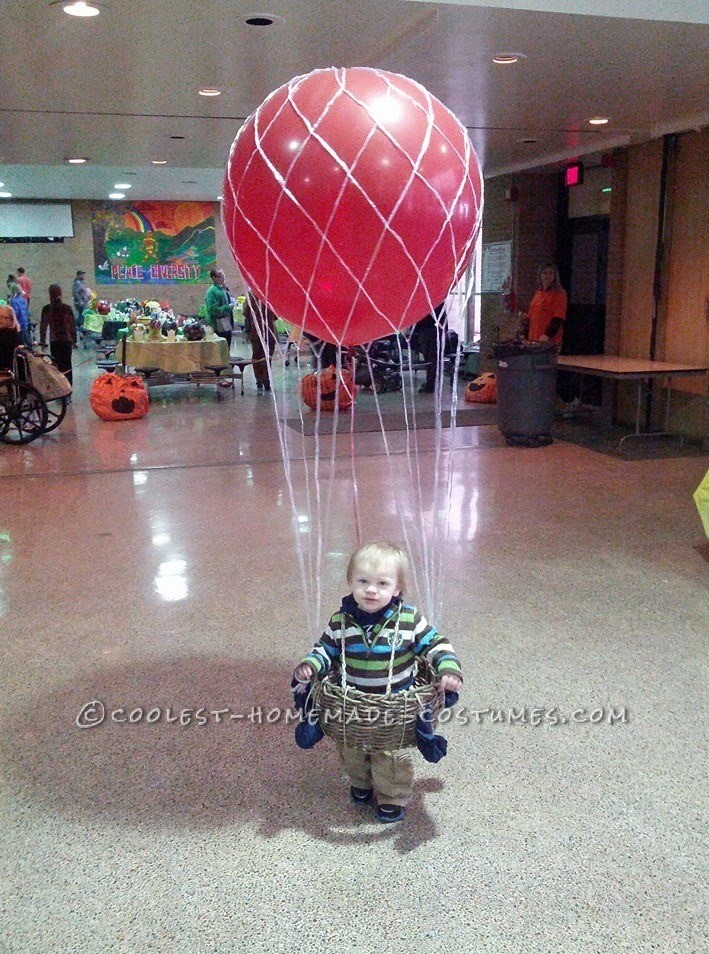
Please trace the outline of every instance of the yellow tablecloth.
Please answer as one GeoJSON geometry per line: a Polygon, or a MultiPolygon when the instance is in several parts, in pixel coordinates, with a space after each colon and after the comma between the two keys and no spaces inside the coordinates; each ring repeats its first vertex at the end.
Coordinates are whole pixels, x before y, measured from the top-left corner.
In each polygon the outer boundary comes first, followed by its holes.
{"type": "Polygon", "coordinates": [[[187,374],[204,370],[209,365],[229,365],[229,347],[225,339],[216,337],[210,340],[196,341],[177,340],[173,342],[147,341],[126,341],[124,355],[122,343],[118,345],[116,357],[126,366],[135,368],[154,367],[167,372],[178,374],[187,374]]]}

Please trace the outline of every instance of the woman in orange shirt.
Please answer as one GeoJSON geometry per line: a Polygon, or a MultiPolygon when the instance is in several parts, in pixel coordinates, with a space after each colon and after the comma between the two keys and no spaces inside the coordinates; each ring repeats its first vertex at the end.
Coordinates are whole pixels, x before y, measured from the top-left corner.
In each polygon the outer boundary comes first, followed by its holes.
{"type": "Polygon", "coordinates": [[[552,342],[561,346],[564,322],[567,310],[567,295],[559,281],[559,274],[555,265],[548,263],[541,266],[538,273],[537,290],[533,297],[527,314],[520,312],[520,331],[529,341],[552,342]]]}

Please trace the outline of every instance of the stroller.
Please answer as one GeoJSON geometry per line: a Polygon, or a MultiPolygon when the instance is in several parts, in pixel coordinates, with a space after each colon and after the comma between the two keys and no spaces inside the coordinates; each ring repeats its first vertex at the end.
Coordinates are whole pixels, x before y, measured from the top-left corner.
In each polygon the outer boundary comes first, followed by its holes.
{"type": "MultiPolygon", "coordinates": [[[[375,340],[367,346],[358,346],[354,349],[355,375],[355,383],[366,390],[372,390],[377,394],[389,391],[399,391],[402,387],[402,366],[400,362],[400,354],[396,335],[391,335],[385,338],[375,340]]],[[[401,337],[402,352],[409,344],[401,337]]]]}
{"type": "MultiPolygon", "coordinates": [[[[417,337],[415,333],[408,336],[402,332],[374,341],[366,348],[362,346],[355,349],[356,374],[355,379],[356,383],[366,389],[372,389],[377,393],[402,390],[402,372],[411,372],[425,371],[429,365],[420,351],[417,337]],[[367,359],[367,349],[369,353],[369,363],[367,359]]],[[[443,366],[449,373],[452,384],[453,380],[456,357],[459,350],[458,334],[454,332],[447,332],[444,343],[443,366]]]]}

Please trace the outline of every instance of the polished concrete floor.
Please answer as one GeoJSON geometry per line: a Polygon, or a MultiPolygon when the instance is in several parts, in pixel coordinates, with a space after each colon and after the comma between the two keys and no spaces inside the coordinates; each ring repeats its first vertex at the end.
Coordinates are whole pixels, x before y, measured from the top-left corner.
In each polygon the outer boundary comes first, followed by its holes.
{"type": "MultiPolygon", "coordinates": [[[[94,355],[80,350],[75,399],[57,432],[22,448],[0,446],[0,611],[2,666],[1,951],[26,954],[206,954],[210,952],[412,952],[432,949],[508,954],[708,951],[703,811],[706,751],[706,636],[709,631],[707,547],[691,495],[707,468],[706,457],[623,460],[560,441],[541,449],[508,448],[493,425],[458,427],[453,437],[432,428],[314,438],[276,420],[297,417],[296,368],[275,367],[276,397],[258,393],[248,370],[244,397],[193,386],[155,389],[149,416],[136,422],[101,423],[87,405],[94,355]],[[344,592],[344,566],[358,536],[411,540],[419,588],[437,606],[435,622],[452,637],[465,666],[466,684],[458,713],[444,729],[450,754],[436,766],[417,758],[415,793],[404,823],[379,826],[371,809],[351,805],[330,742],[301,752],[282,713],[289,705],[289,675],[344,592]],[[86,728],[100,706],[106,707],[104,724],[86,728]]],[[[374,400],[361,395],[358,413],[374,400]]]]}

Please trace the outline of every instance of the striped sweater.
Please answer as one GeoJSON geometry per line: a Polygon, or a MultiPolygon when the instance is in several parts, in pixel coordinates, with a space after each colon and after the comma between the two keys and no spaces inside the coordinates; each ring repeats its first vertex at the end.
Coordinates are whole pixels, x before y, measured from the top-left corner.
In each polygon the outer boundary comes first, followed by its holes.
{"type": "Polygon", "coordinates": [[[332,616],[320,639],[303,661],[311,666],[318,675],[322,676],[333,668],[340,670],[344,636],[344,659],[347,684],[362,691],[383,694],[387,691],[390,663],[393,654],[391,691],[395,692],[408,688],[412,683],[416,657],[425,659],[437,675],[454,674],[462,677],[460,663],[450,642],[435,629],[415,607],[396,600],[385,610],[376,624],[371,627],[361,627],[348,607],[352,605],[352,597],[346,597],[340,610],[332,616]]]}

